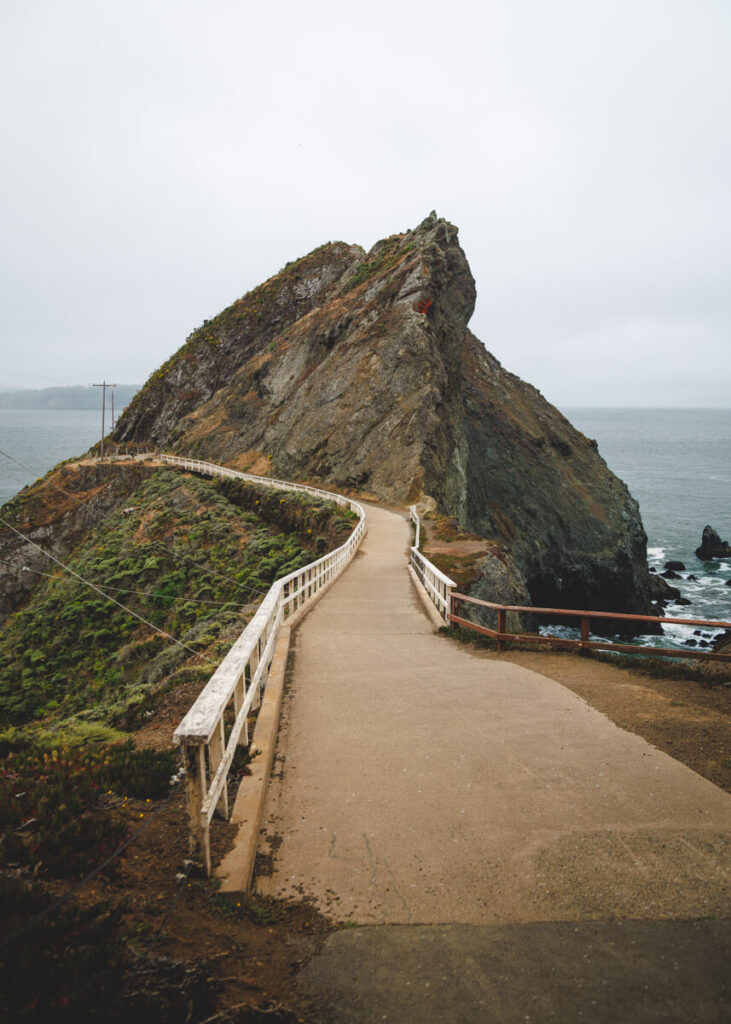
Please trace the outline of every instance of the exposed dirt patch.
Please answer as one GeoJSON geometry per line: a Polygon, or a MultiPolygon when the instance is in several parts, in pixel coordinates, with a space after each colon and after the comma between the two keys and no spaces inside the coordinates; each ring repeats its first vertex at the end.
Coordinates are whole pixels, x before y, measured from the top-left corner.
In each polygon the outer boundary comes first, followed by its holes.
{"type": "Polygon", "coordinates": [[[155,710],[150,716],[150,720],[138,729],[134,734],[135,741],[139,748],[148,747],[158,750],[169,749],[173,733],[198,696],[201,690],[201,682],[194,680],[178,684],[170,690],[156,697],[155,710]]]}
{"type": "Polygon", "coordinates": [[[458,589],[469,591],[470,586],[476,582],[479,576],[477,565],[489,554],[493,554],[501,547],[494,541],[490,541],[463,530],[454,517],[434,515],[421,521],[423,534],[421,547],[423,554],[456,583],[458,589]]]}
{"type": "Polygon", "coordinates": [[[237,470],[260,476],[267,476],[271,475],[271,461],[264,453],[251,449],[230,459],[230,465],[237,470]]]}
{"type": "Polygon", "coordinates": [[[490,542],[471,532],[467,531],[460,526],[456,517],[440,515],[433,513],[429,516],[422,519],[422,527],[424,531],[426,544],[433,550],[440,550],[446,545],[447,549],[456,553],[482,550],[490,546],[490,542]]]}

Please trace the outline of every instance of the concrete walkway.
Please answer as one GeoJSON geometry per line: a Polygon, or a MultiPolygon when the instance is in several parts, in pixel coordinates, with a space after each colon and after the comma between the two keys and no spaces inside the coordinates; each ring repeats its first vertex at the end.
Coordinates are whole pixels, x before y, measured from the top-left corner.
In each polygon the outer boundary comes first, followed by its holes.
{"type": "MultiPolygon", "coordinates": [[[[635,735],[626,733],[557,682],[512,664],[478,658],[457,643],[434,634],[405,570],[409,530],[404,519],[380,509],[368,508],[368,535],[356,560],[297,629],[262,851],[272,851],[272,871],[256,879],[257,890],[279,897],[304,896],[334,919],[370,925],[470,925],[493,929],[530,923],[634,920],[654,923],[729,916],[727,841],[731,832],[731,797],[635,735]]],[[[309,971],[310,981],[338,1007],[339,1020],[412,1019],[383,1012],[371,1018],[372,1004],[361,994],[363,1016],[333,970],[321,967],[338,947],[365,964],[363,942],[340,932],[309,971]]],[[[474,1012],[450,1017],[443,1005],[435,1009],[433,1020],[484,1020],[485,999],[475,999],[474,1012]]],[[[540,938],[541,956],[550,956],[550,939],[540,938]]]]}

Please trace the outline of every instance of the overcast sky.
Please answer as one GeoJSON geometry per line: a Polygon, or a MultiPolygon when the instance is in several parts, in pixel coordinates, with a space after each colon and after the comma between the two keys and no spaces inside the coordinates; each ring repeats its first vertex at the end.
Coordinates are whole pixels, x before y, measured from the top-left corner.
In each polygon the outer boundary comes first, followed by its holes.
{"type": "Polygon", "coordinates": [[[728,406],[731,393],[731,218],[729,214],[731,179],[731,4],[726,0],[452,0],[255,3],[230,0],[3,0],[0,10],[2,308],[0,386],[35,387],[106,380],[141,384],[201,323],[284,265],[328,239],[370,246],[380,237],[412,227],[433,209],[456,224],[476,281],[479,301],[470,326],[491,352],[560,407],[583,405],[728,406]]]}

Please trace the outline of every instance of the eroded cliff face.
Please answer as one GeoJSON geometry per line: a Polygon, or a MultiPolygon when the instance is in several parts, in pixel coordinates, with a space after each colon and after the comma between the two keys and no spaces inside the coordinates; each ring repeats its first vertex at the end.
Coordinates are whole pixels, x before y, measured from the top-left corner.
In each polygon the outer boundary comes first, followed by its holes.
{"type": "Polygon", "coordinates": [[[116,441],[147,441],[250,470],[363,491],[402,504],[430,495],[441,509],[481,535],[500,542],[536,604],[645,612],[650,608],[644,535],[636,503],[600,457],[595,444],[582,435],[532,387],[503,369],[467,328],[475,304],[475,285],[455,227],[433,213],[415,229],[380,241],[369,252],[341,243],[329,244],[291,265],[192,335],[184,347],[149,380],[118,425],[116,441]]]}
{"type": "Polygon", "coordinates": [[[637,504],[624,484],[608,470],[594,443],[582,434],[534,388],[505,370],[468,331],[465,339],[463,363],[463,429],[468,453],[464,518],[478,533],[501,539],[509,547],[524,576],[534,604],[554,607],[645,612],[650,606],[650,589],[646,556],[646,539],[637,504]]]}

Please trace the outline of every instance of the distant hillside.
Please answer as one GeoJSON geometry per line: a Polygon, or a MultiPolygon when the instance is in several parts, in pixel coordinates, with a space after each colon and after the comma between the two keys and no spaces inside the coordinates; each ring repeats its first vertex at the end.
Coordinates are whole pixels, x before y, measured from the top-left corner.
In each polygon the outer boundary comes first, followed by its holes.
{"type": "MultiPolygon", "coordinates": [[[[56,387],[0,392],[0,409],[71,409],[76,410],[101,409],[101,390],[90,385],[78,385],[76,386],[56,387]]],[[[117,385],[114,390],[114,398],[115,412],[121,412],[125,408],[140,389],[140,385],[117,385]]],[[[111,398],[107,392],[107,404],[111,408],[111,398]]]]}

